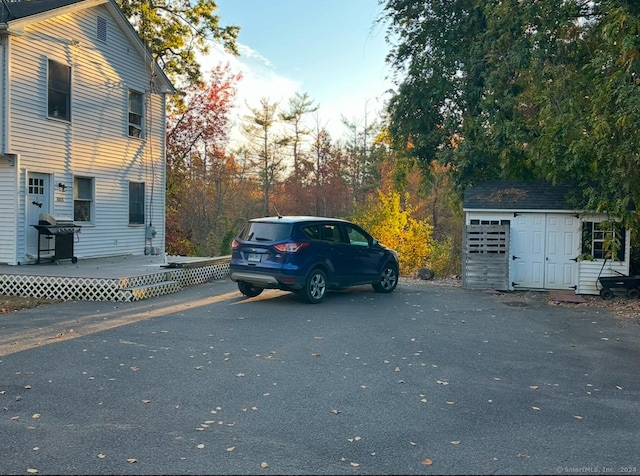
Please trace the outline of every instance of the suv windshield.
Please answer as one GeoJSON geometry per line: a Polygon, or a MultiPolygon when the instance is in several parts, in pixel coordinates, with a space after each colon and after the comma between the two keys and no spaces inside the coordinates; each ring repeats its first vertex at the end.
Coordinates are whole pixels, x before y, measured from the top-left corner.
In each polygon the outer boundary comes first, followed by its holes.
{"type": "Polygon", "coordinates": [[[293,224],[287,223],[248,222],[239,237],[245,241],[280,241],[290,237],[293,224]]]}

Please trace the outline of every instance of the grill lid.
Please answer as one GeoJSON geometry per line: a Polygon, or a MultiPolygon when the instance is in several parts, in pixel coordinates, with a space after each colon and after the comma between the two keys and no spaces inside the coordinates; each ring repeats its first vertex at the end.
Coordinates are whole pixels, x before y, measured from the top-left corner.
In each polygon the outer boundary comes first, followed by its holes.
{"type": "Polygon", "coordinates": [[[74,226],[73,218],[67,216],[46,214],[47,213],[41,213],[39,216],[39,225],[60,226],[74,226]]]}

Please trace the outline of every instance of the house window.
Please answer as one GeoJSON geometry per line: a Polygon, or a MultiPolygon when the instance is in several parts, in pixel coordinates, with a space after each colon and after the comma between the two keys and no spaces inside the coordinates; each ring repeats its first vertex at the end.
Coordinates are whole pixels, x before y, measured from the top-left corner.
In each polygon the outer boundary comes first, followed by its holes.
{"type": "Polygon", "coordinates": [[[128,132],[129,136],[138,138],[142,137],[143,113],[143,108],[144,100],[143,94],[133,91],[129,91],[129,98],[128,102],[129,106],[129,123],[128,132]]]}
{"type": "Polygon", "coordinates": [[[105,42],[107,41],[107,21],[105,18],[98,16],[97,19],[97,38],[102,41],[105,42]]]}
{"type": "Polygon", "coordinates": [[[596,259],[612,259],[612,252],[615,248],[616,254],[614,259],[617,261],[625,261],[625,230],[619,223],[605,222],[583,222],[582,229],[582,254],[589,255],[596,259]]]}
{"type": "Polygon", "coordinates": [[[144,212],[145,192],[145,184],[137,182],[129,182],[129,224],[131,225],[144,224],[145,220],[144,212]]]}
{"type": "Polygon", "coordinates": [[[48,64],[48,117],[70,121],[70,100],[71,78],[71,68],[65,65],[49,59],[48,64]]]}
{"type": "Polygon", "coordinates": [[[94,192],[94,178],[78,177],[74,177],[74,221],[83,222],[91,222],[93,218],[94,192]]]}

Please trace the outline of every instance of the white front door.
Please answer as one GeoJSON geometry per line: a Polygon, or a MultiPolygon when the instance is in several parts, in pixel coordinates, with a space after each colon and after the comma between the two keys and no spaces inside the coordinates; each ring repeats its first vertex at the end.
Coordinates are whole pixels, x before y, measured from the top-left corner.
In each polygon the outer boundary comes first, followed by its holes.
{"type": "MultiPolygon", "coordinates": [[[[27,235],[27,253],[35,257],[38,255],[39,237],[37,229],[32,226],[39,224],[39,217],[41,213],[50,213],[50,175],[46,174],[29,172],[27,179],[27,212],[26,216],[27,228],[26,237],[27,235]]],[[[42,236],[42,248],[47,248],[47,243],[42,236]]]]}
{"type": "Polygon", "coordinates": [[[517,215],[511,222],[511,237],[512,271],[513,281],[515,289],[570,289],[576,284],[576,276],[577,264],[574,260],[578,254],[579,220],[569,215],[537,213],[523,213],[517,215]]]}

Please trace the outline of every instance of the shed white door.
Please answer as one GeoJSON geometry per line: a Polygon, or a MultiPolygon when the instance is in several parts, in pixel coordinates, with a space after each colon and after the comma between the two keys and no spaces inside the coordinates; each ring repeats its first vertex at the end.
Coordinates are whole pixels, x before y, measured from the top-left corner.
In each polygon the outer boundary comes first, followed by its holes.
{"type": "Polygon", "coordinates": [[[566,289],[573,288],[576,283],[577,262],[573,260],[578,255],[579,223],[577,218],[570,215],[535,213],[526,213],[515,216],[511,224],[511,231],[513,264],[512,268],[514,288],[547,289],[566,289]]]}

